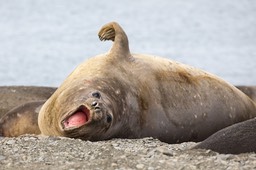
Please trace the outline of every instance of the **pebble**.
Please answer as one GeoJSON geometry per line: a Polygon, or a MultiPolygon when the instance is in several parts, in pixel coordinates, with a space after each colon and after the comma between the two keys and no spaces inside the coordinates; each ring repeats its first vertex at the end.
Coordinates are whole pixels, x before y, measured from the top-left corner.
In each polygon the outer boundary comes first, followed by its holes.
{"type": "Polygon", "coordinates": [[[245,169],[251,169],[255,168],[256,158],[256,154],[252,153],[237,155],[229,155],[219,154],[205,150],[190,150],[188,149],[196,145],[196,143],[186,143],[173,145],[161,142],[155,139],[116,139],[105,141],[93,142],[64,138],[31,137],[27,136],[28,137],[6,138],[0,141],[0,169],[37,169],[40,165],[40,169],[62,169],[66,170],[71,169],[98,169],[126,169],[146,169],[148,170],[173,169],[235,169],[242,167],[245,169]]]}
{"type": "Polygon", "coordinates": [[[13,145],[15,142],[16,141],[12,139],[10,140],[9,140],[5,143],[8,145],[13,145]]]}
{"type": "Polygon", "coordinates": [[[137,164],[136,167],[138,169],[143,169],[144,168],[144,164],[137,164]]]}
{"type": "Polygon", "coordinates": [[[111,165],[112,167],[116,167],[118,165],[116,163],[112,163],[111,165]]]}
{"type": "Polygon", "coordinates": [[[0,161],[4,160],[6,157],[2,155],[0,155],[0,161]]]}

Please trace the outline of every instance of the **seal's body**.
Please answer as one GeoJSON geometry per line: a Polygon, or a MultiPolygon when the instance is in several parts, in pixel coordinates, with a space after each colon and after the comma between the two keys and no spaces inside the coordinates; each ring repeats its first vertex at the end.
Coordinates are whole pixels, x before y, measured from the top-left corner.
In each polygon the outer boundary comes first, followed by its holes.
{"type": "Polygon", "coordinates": [[[37,122],[39,112],[42,106],[45,102],[46,101],[34,101],[36,102],[31,102],[24,104],[12,109],[3,116],[0,120],[0,136],[11,137],[16,137],[25,134],[39,134],[41,133],[38,126],[38,120],[37,122]]]}
{"type": "Polygon", "coordinates": [[[56,89],[55,87],[49,87],[31,86],[0,86],[0,118],[4,115],[9,111],[14,108],[29,102],[44,100],[47,100],[53,93],[56,89]]]}
{"type": "Polygon", "coordinates": [[[201,141],[217,131],[232,124],[252,118],[256,116],[256,107],[252,100],[243,93],[233,86],[219,78],[206,72],[171,60],[153,56],[130,53],[126,34],[117,23],[113,22],[102,27],[99,33],[100,40],[110,40],[114,41],[113,47],[108,53],[94,57],[88,60],[75,69],[43,106],[39,114],[38,122],[42,134],[47,135],[53,135],[70,137],[93,141],[114,138],[139,138],[151,136],[165,142],[174,143],[188,141],[201,141]]]}
{"type": "Polygon", "coordinates": [[[256,118],[249,120],[232,125],[221,130],[215,133],[194,147],[196,149],[208,149],[224,154],[237,154],[249,152],[255,152],[256,154],[256,132],[255,134],[256,126],[256,118]]]}
{"type": "Polygon", "coordinates": [[[256,86],[236,86],[237,88],[243,92],[255,102],[256,102],[256,86]]]}

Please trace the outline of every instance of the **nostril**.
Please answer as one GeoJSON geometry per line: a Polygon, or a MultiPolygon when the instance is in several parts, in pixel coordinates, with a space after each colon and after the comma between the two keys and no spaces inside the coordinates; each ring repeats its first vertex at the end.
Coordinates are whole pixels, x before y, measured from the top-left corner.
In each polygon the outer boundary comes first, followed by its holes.
{"type": "Polygon", "coordinates": [[[91,104],[91,106],[95,107],[98,103],[95,101],[94,100],[91,104]]]}
{"type": "Polygon", "coordinates": [[[100,110],[100,108],[101,107],[97,106],[96,105],[95,110],[100,110]]]}

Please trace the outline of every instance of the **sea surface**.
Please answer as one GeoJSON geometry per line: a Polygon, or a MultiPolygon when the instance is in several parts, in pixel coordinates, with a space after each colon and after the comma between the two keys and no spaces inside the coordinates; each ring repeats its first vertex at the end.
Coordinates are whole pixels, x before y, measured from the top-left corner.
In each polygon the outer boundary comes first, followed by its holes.
{"type": "Polygon", "coordinates": [[[133,53],[140,53],[156,55],[171,59],[200,68],[217,75],[235,85],[256,85],[256,0],[250,0],[127,0],[99,0],[95,1],[77,0],[0,0],[0,85],[28,85],[51,86],[59,86],[68,75],[82,62],[91,57],[108,51],[112,43],[99,41],[97,34],[101,26],[111,21],[118,21],[129,36],[130,48],[133,53]]]}

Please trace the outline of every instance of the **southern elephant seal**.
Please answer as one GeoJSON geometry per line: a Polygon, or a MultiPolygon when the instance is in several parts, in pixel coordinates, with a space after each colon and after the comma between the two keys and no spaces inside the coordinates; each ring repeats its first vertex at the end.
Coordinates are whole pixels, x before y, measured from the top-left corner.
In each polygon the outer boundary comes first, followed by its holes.
{"type": "Polygon", "coordinates": [[[194,147],[194,149],[208,149],[224,154],[237,154],[249,152],[254,152],[256,153],[256,118],[252,118],[254,119],[247,120],[243,122],[238,123],[225,128],[215,133],[194,147]]]}
{"type": "Polygon", "coordinates": [[[47,100],[53,93],[56,89],[55,87],[48,87],[30,86],[0,86],[0,118],[9,111],[15,107],[17,107],[28,102],[43,100],[47,100]]]}
{"type": "Polygon", "coordinates": [[[237,88],[243,92],[255,102],[256,102],[256,86],[236,86],[237,88]]]}
{"type": "Polygon", "coordinates": [[[38,115],[40,110],[42,106],[45,102],[45,100],[43,101],[36,101],[27,103],[12,109],[3,116],[0,120],[0,136],[11,137],[16,137],[25,134],[41,134],[40,130],[38,126],[38,115]]]}
{"type": "Polygon", "coordinates": [[[100,40],[111,40],[114,42],[112,47],[108,53],[99,55],[89,59],[76,68],[68,77],[52,96],[49,98],[40,111],[38,121],[40,129],[43,135],[63,136],[94,141],[115,138],[132,138],[153,137],[168,143],[175,143],[187,141],[201,141],[217,131],[232,124],[252,118],[256,116],[256,107],[254,102],[247,96],[235,87],[216,76],[201,70],[170,60],[154,56],[130,53],[127,36],[121,27],[114,21],[103,26],[99,32],[99,36],[100,40]]]}

